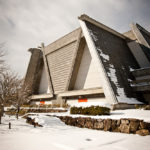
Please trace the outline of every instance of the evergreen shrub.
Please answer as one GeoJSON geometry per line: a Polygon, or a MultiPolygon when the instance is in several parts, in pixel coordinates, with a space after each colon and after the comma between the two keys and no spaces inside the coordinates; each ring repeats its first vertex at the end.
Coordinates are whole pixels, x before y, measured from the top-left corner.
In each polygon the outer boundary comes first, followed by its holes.
{"type": "Polygon", "coordinates": [[[110,115],[110,108],[100,106],[96,106],[84,107],[86,108],[82,107],[74,107],[76,106],[70,108],[70,114],[74,114],[89,115],[110,115]]]}

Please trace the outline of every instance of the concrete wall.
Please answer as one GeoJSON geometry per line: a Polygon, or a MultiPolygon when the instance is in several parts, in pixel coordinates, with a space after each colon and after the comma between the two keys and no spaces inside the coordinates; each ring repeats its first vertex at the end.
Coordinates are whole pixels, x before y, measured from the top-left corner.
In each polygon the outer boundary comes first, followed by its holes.
{"type": "Polygon", "coordinates": [[[29,51],[31,52],[31,56],[28,67],[27,72],[25,77],[25,81],[24,83],[31,88],[31,94],[38,94],[39,83],[40,81],[42,71],[43,63],[43,55],[41,50],[36,48],[30,48],[29,51]]]}
{"type": "Polygon", "coordinates": [[[68,79],[72,65],[72,61],[75,53],[76,42],[73,42],[52,53],[48,54],[47,57],[49,67],[52,79],[52,81],[55,93],[65,91],[67,85],[68,79]]]}
{"type": "MultiPolygon", "coordinates": [[[[31,105],[37,104],[35,105],[40,105],[40,101],[33,101],[32,100],[31,105]]],[[[48,105],[50,105],[48,104],[52,105],[52,101],[45,101],[45,104],[48,105]]]]}
{"type": "Polygon", "coordinates": [[[81,61],[81,62],[78,72],[74,88],[74,90],[86,89],[96,87],[101,87],[101,83],[99,74],[96,67],[95,67],[93,59],[89,51],[87,44],[86,43],[81,61]]]}
{"type": "Polygon", "coordinates": [[[48,80],[46,74],[45,68],[43,65],[43,68],[40,82],[39,86],[39,90],[38,93],[40,94],[49,93],[48,82],[48,80]]]}
{"type": "Polygon", "coordinates": [[[132,42],[128,42],[128,45],[131,51],[136,59],[138,63],[141,68],[148,67],[150,67],[150,63],[145,54],[139,43],[136,41],[130,41],[132,42]]]}
{"type": "Polygon", "coordinates": [[[81,35],[81,30],[80,28],[76,30],[75,30],[47,46],[45,47],[44,48],[44,52],[47,62],[49,74],[51,75],[52,84],[53,86],[54,94],[58,94],[56,93],[67,91],[68,89],[69,84],[74,62],[75,57],[76,59],[76,54],[78,49],[78,45],[79,39],[81,35]]]}
{"type": "MultiPolygon", "coordinates": [[[[132,31],[134,34],[137,40],[135,41],[138,42],[141,48],[145,55],[146,59],[146,61],[149,61],[150,63],[150,33],[142,27],[140,25],[136,24],[133,24],[131,25],[132,31]]],[[[147,67],[147,62],[146,65],[145,67],[147,67]]]]}
{"type": "Polygon", "coordinates": [[[69,99],[67,100],[67,104],[72,105],[76,105],[74,104],[81,103],[79,104],[83,103],[81,104],[86,104],[90,103],[92,105],[93,103],[93,106],[95,102],[95,104],[99,104],[96,102],[107,102],[105,98],[89,98],[88,97],[87,102],[78,102],[78,99],[69,99]]]}
{"type": "Polygon", "coordinates": [[[139,25],[137,25],[137,27],[141,33],[146,42],[146,44],[142,43],[141,43],[140,47],[141,46],[145,54],[149,61],[150,63],[150,33],[143,28],[139,25]]]}

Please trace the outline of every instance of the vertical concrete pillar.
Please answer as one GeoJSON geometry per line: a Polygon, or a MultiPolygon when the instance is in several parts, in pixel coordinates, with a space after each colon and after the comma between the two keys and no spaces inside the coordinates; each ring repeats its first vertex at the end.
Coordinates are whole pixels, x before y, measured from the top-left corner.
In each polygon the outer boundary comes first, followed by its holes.
{"type": "Polygon", "coordinates": [[[24,83],[28,86],[29,86],[31,90],[31,94],[37,94],[38,92],[38,88],[40,81],[40,76],[42,72],[43,62],[42,55],[43,55],[41,50],[37,48],[30,48],[29,51],[31,52],[31,56],[28,67],[27,72],[25,77],[25,81],[24,83]]]}

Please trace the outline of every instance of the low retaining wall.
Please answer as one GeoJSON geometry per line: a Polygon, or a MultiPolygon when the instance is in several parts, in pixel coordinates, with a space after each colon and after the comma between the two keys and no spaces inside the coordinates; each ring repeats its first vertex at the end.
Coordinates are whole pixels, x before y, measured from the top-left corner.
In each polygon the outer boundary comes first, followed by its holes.
{"type": "MultiPolygon", "coordinates": [[[[20,109],[19,114],[19,116],[25,115],[27,113],[56,113],[67,112],[67,110],[63,109],[65,110],[61,109],[57,109],[49,108],[48,109],[44,108],[40,109],[42,108],[32,108],[28,109],[24,108],[25,109],[20,109]]],[[[11,110],[6,111],[4,112],[8,115],[16,115],[16,109],[11,110]]]]}
{"type": "Polygon", "coordinates": [[[150,123],[146,122],[145,122],[142,120],[134,119],[124,118],[119,120],[105,119],[100,119],[84,118],[80,117],[74,118],[67,116],[56,116],[62,121],[66,124],[68,125],[75,126],[82,128],[86,128],[100,130],[115,132],[127,133],[130,134],[130,133],[134,134],[138,134],[143,136],[148,135],[150,135],[150,123]]]}
{"type": "Polygon", "coordinates": [[[45,109],[47,108],[39,109],[41,108],[37,109],[39,108],[34,109],[30,108],[32,109],[22,109],[20,110],[24,110],[28,113],[54,113],[63,112],[67,112],[67,110],[59,109],[51,109],[53,108],[45,109]]]}

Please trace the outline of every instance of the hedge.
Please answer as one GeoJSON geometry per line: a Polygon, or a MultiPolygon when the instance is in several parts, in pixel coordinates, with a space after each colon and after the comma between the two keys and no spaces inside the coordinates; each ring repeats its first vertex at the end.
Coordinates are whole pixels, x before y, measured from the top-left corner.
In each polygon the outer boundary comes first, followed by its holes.
{"type": "Polygon", "coordinates": [[[90,115],[110,115],[110,109],[106,107],[96,106],[84,107],[86,108],[80,107],[74,107],[76,106],[70,108],[70,114],[75,114],[90,115]]]}

